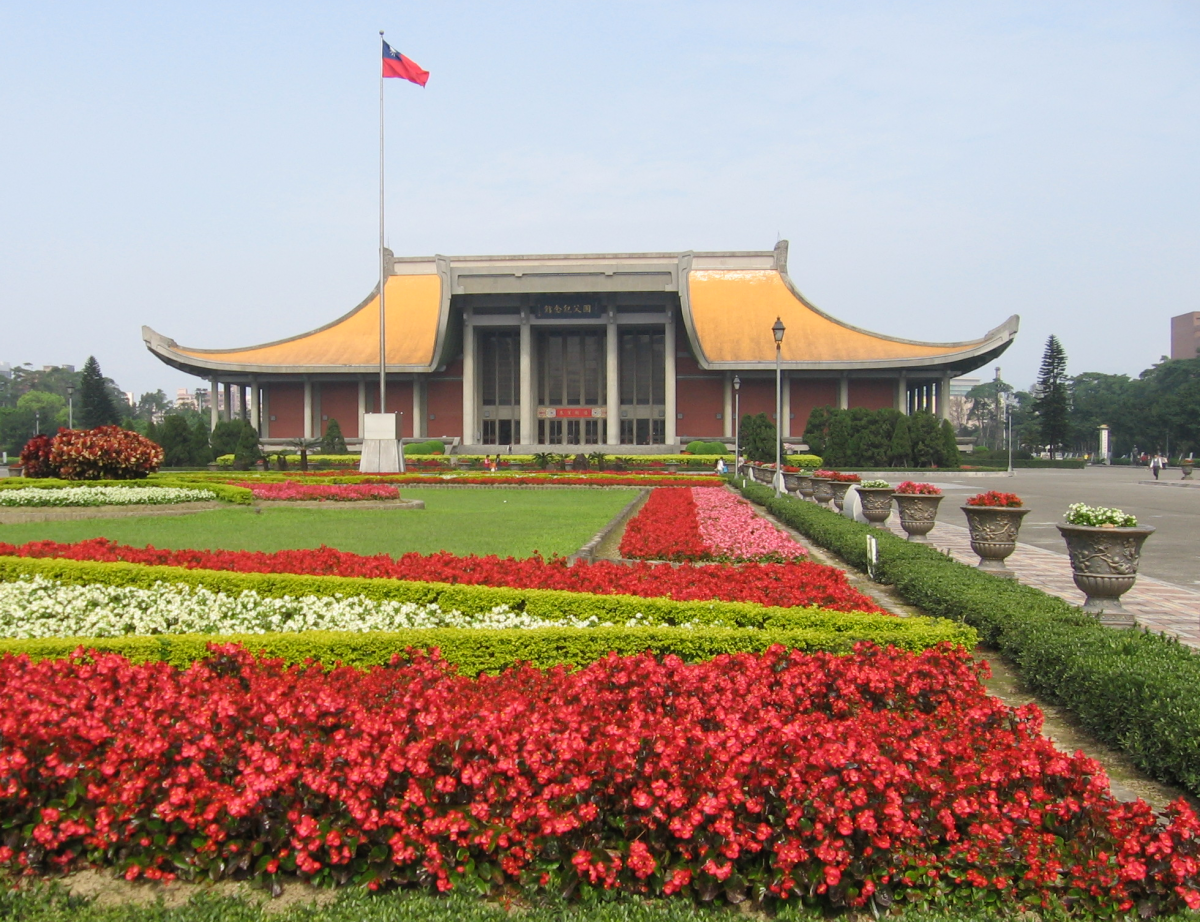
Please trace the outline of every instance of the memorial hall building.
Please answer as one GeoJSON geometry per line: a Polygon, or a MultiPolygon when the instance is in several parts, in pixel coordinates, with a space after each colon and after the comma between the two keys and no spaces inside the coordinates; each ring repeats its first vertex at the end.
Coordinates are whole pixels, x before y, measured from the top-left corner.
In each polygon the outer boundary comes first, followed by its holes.
{"type": "MultiPolygon", "coordinates": [[[[953,343],[921,342],[868,332],[826,314],[808,302],[788,277],[786,240],[769,251],[395,258],[385,251],[386,412],[399,412],[403,437],[455,439],[461,450],[484,453],[549,450],[670,451],[693,439],[733,439],[736,377],[741,414],[776,414],[776,348],[771,326],[782,320],[782,436],[798,442],[814,407],[947,411],[950,380],[991,362],[1012,343],[1019,325],[1015,315],[974,341],[953,343]]],[[[316,330],[261,345],[222,349],[186,347],[144,326],[144,343],[163,362],[209,382],[214,396],[225,387],[224,408],[237,406],[267,442],[320,437],[335,418],[348,442],[359,438],[364,413],[376,412],[379,390],[379,287],[361,304],[316,330]]],[[[212,424],[218,421],[218,400],[212,400],[212,424]]]]}

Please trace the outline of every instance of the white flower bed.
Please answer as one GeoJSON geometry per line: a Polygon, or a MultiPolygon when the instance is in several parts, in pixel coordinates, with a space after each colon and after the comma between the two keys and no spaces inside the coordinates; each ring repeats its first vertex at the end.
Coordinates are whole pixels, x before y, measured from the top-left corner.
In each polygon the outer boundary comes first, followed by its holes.
{"type": "Polygon", "coordinates": [[[149,486],[129,487],[101,486],[89,487],[81,486],[58,489],[26,488],[0,490],[0,506],[29,507],[70,507],[116,505],[156,505],[192,502],[213,501],[218,498],[209,490],[149,486]]]}
{"type": "Polygon", "coordinates": [[[601,624],[596,618],[545,620],[499,606],[486,613],[467,616],[456,610],[445,612],[438,606],[373,600],[363,597],[263,597],[250,590],[236,596],[181,584],[158,583],[151,589],[98,585],[68,585],[39,576],[0,584],[0,636],[14,638],[81,637],[190,633],[222,634],[335,630],[360,632],[442,627],[485,628],[595,627],[601,624]]]}

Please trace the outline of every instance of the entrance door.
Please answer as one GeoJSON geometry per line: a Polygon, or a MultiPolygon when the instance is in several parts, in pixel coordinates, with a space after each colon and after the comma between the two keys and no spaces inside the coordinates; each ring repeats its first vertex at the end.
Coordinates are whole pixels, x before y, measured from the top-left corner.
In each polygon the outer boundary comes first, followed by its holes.
{"type": "Polygon", "coordinates": [[[537,391],[538,395],[538,443],[554,445],[602,444],[606,439],[606,419],[588,416],[587,409],[604,407],[606,398],[605,334],[602,330],[573,332],[546,331],[538,333],[537,391]]]}
{"type": "Polygon", "coordinates": [[[665,443],[665,336],[663,332],[647,331],[621,331],[619,344],[620,380],[620,443],[647,445],[665,443]]]}
{"type": "Polygon", "coordinates": [[[478,334],[477,342],[478,354],[481,432],[483,444],[508,445],[520,444],[520,342],[519,333],[514,331],[489,331],[478,334]]]}

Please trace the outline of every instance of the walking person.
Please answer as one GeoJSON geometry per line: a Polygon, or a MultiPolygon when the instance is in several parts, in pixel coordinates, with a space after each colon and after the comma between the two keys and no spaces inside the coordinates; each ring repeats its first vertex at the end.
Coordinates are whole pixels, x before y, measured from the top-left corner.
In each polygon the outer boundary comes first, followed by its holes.
{"type": "Polygon", "coordinates": [[[1162,467],[1161,457],[1157,452],[1150,461],[1150,468],[1155,480],[1159,480],[1159,473],[1162,467]]]}

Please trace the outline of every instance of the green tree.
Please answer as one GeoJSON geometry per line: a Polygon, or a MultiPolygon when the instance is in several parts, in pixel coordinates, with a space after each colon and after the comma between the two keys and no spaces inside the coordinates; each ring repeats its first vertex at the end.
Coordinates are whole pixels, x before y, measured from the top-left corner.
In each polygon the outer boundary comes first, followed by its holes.
{"type": "Polygon", "coordinates": [[[939,420],[929,411],[921,411],[909,416],[912,444],[912,459],[915,466],[924,468],[936,466],[943,457],[944,452],[939,420]]]}
{"type": "Polygon", "coordinates": [[[77,427],[89,429],[104,425],[117,425],[120,421],[120,416],[109,389],[108,383],[102,374],[98,363],[94,356],[89,356],[81,374],[77,418],[77,427]]]}
{"type": "Polygon", "coordinates": [[[775,424],[763,412],[753,416],[747,414],[743,419],[741,429],[741,448],[746,459],[762,463],[774,463],[776,457],[777,433],[775,424]]]}
{"type": "Polygon", "coordinates": [[[239,419],[220,421],[210,434],[210,444],[214,457],[220,457],[234,454],[244,429],[248,429],[253,433],[253,428],[246,421],[239,419]]]}
{"type": "Polygon", "coordinates": [[[321,452],[328,455],[337,455],[346,454],[348,449],[337,419],[331,418],[328,422],[326,430],[321,442],[321,452]]]}
{"type": "Polygon", "coordinates": [[[942,448],[941,457],[938,463],[940,467],[958,467],[961,463],[954,427],[948,419],[943,419],[941,423],[942,448]]]}
{"type": "Polygon", "coordinates": [[[1003,402],[1008,394],[1013,393],[1013,387],[999,379],[995,379],[971,388],[967,393],[966,397],[971,403],[967,418],[976,425],[975,431],[979,444],[995,451],[1002,447],[1004,438],[1004,421],[1003,402]]]}
{"type": "Polygon", "coordinates": [[[1052,334],[1048,338],[1039,372],[1038,391],[1034,409],[1038,420],[1041,442],[1048,447],[1051,458],[1055,458],[1070,436],[1070,395],[1066,354],[1057,338],[1052,334]]]}
{"type": "Polygon", "coordinates": [[[203,466],[209,464],[213,459],[212,450],[210,444],[210,430],[208,421],[201,417],[192,423],[190,444],[191,464],[195,466],[203,466]]]}
{"type": "Polygon", "coordinates": [[[257,465],[263,455],[260,447],[258,435],[252,426],[246,424],[241,432],[234,453],[233,466],[235,470],[247,470],[257,465]]]}
{"type": "Polygon", "coordinates": [[[192,449],[191,430],[187,422],[182,416],[171,414],[166,416],[157,431],[157,441],[164,453],[163,467],[187,467],[192,465],[192,449]]]}
{"type": "Polygon", "coordinates": [[[902,414],[894,426],[889,454],[889,464],[893,466],[904,467],[912,465],[912,444],[909,418],[902,414]]]}
{"type": "Polygon", "coordinates": [[[811,452],[824,457],[826,450],[829,426],[831,417],[836,411],[831,406],[821,406],[813,409],[809,415],[803,437],[811,452]]]}
{"type": "Polygon", "coordinates": [[[59,427],[68,426],[69,417],[65,399],[54,393],[38,390],[29,390],[16,401],[16,408],[36,415],[40,423],[41,432],[53,435],[59,427]]]}

